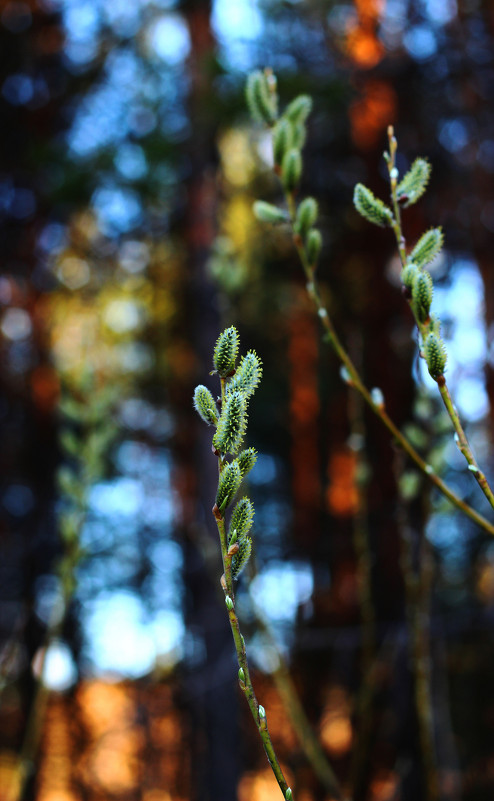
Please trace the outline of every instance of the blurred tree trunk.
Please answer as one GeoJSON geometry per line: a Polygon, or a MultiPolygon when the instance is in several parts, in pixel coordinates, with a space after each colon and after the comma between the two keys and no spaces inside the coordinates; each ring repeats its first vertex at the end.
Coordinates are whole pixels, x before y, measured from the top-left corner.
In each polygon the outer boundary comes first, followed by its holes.
{"type": "MultiPolygon", "coordinates": [[[[211,512],[216,492],[217,478],[216,460],[211,451],[211,432],[197,419],[191,424],[191,400],[194,387],[188,387],[183,399],[182,458],[193,475],[195,490],[186,523],[185,574],[187,601],[187,626],[196,641],[198,652],[191,660],[187,680],[189,714],[191,726],[190,751],[193,801],[229,801],[236,797],[238,778],[238,750],[236,672],[232,639],[219,588],[222,569],[216,529],[211,512]],[[217,549],[216,575],[208,575],[207,566],[197,544],[203,536],[212,540],[212,547],[217,549]],[[194,531],[199,537],[189,537],[194,531]]],[[[206,264],[216,232],[217,188],[215,139],[217,120],[213,119],[209,109],[212,87],[212,66],[214,55],[214,39],[210,24],[211,6],[209,2],[193,2],[189,0],[180,6],[187,20],[191,41],[189,64],[190,91],[188,104],[192,130],[187,146],[188,171],[187,192],[183,237],[186,244],[190,287],[186,310],[186,327],[197,358],[196,383],[206,383],[214,390],[214,379],[209,378],[212,361],[212,351],[221,325],[215,289],[206,274],[206,264]]]]}

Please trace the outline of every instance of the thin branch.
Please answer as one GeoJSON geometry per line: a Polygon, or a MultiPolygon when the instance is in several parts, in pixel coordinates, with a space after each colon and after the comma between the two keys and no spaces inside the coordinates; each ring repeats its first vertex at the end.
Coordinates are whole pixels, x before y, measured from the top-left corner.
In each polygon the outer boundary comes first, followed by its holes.
{"type": "Polygon", "coordinates": [[[224,571],[221,584],[225,594],[225,599],[239,666],[239,684],[245,696],[259,733],[268,760],[285,799],[289,788],[273,747],[268,728],[266,716],[264,707],[260,706],[256,697],[250,676],[245,646],[245,642],[240,630],[240,626],[235,607],[235,600],[231,567],[232,555],[229,551],[227,544],[227,538],[224,519],[216,504],[213,511],[218,531],[222,556],[224,571]]]}
{"type": "MultiPolygon", "coordinates": [[[[459,449],[465,458],[471,471],[478,483],[482,491],[492,507],[494,508],[494,493],[489,485],[485,475],[480,469],[474,456],[467,437],[463,428],[456,408],[450,395],[444,375],[441,375],[434,379],[438,385],[440,394],[447,412],[451,420],[456,434],[455,438],[459,449]]],[[[391,197],[394,215],[391,225],[395,236],[403,270],[407,265],[406,242],[402,231],[400,209],[397,194],[397,172],[395,166],[397,147],[397,141],[394,135],[393,127],[389,126],[388,130],[389,146],[389,157],[387,161],[390,179],[391,197]]],[[[416,323],[424,343],[428,331],[427,323],[422,323],[417,317],[413,304],[409,298],[409,304],[416,323]]]]}

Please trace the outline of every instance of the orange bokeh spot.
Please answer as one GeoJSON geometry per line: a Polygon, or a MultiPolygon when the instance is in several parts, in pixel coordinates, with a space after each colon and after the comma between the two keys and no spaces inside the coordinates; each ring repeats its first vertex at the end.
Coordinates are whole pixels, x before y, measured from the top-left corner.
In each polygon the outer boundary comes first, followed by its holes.
{"type": "Polygon", "coordinates": [[[345,450],[340,450],[332,453],[329,460],[328,471],[329,484],[326,491],[327,507],[331,514],[340,517],[347,517],[355,514],[358,508],[358,492],[355,482],[356,458],[353,452],[345,450]]]}
{"type": "Polygon", "coordinates": [[[372,31],[367,30],[360,28],[355,28],[347,33],[346,44],[346,48],[348,54],[357,66],[363,69],[369,69],[377,65],[383,57],[385,51],[383,46],[372,31]]]}
{"type": "Polygon", "coordinates": [[[385,0],[355,0],[355,6],[357,14],[357,21],[349,24],[345,39],[345,47],[346,53],[357,66],[362,69],[370,69],[378,64],[385,54],[385,49],[377,36],[376,30],[378,21],[385,7],[385,0]]]}
{"type": "Polygon", "coordinates": [[[370,792],[371,801],[387,801],[395,795],[398,782],[398,775],[392,771],[387,771],[383,770],[378,772],[378,773],[371,783],[370,792]]]}
{"type": "MultiPolygon", "coordinates": [[[[238,801],[271,801],[279,795],[280,790],[276,779],[271,768],[265,768],[256,772],[245,773],[239,783],[238,790],[238,801]]],[[[283,773],[289,786],[292,784],[292,777],[287,773],[286,768],[282,766],[283,773]]]]}
{"type": "Polygon", "coordinates": [[[389,124],[393,122],[396,108],[396,95],[392,87],[383,81],[372,80],[365,85],[362,97],[351,105],[349,112],[351,124],[351,133],[353,141],[359,148],[368,149],[374,147],[389,124]]]}
{"type": "Polygon", "coordinates": [[[60,391],[60,384],[58,376],[56,372],[52,367],[46,365],[37,367],[32,373],[30,378],[32,394],[37,407],[45,412],[49,412],[54,409],[58,402],[60,391]]]}
{"type": "Polygon", "coordinates": [[[350,749],[352,745],[353,734],[350,716],[350,707],[347,695],[343,688],[335,687],[330,689],[328,701],[323,713],[320,725],[320,738],[322,744],[332,756],[337,757],[344,756],[350,749]]]}

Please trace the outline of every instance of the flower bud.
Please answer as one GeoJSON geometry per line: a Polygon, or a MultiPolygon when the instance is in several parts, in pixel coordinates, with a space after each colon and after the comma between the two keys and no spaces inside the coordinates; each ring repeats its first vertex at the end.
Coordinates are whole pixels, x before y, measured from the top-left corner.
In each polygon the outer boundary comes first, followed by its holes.
{"type": "Polygon", "coordinates": [[[368,221],[381,227],[385,227],[391,224],[392,216],[391,210],[379,199],[375,197],[371,190],[366,187],[363,184],[359,183],[355,186],[353,199],[354,205],[358,212],[368,221]]]}
{"type": "Polygon", "coordinates": [[[431,262],[438,254],[442,248],[444,239],[441,228],[432,228],[422,235],[412,251],[410,255],[410,260],[414,262],[419,267],[423,267],[431,262]]]}
{"type": "Polygon", "coordinates": [[[410,169],[405,175],[397,188],[397,199],[402,203],[403,207],[407,207],[413,204],[422,196],[426,189],[429,179],[431,171],[431,166],[428,161],[422,158],[416,158],[410,169]]]}
{"type": "Polygon", "coordinates": [[[282,180],[284,187],[287,192],[293,192],[299,184],[302,172],[302,159],[300,151],[292,147],[285,155],[282,165],[282,180]]]}
{"type": "Polygon", "coordinates": [[[272,224],[279,224],[287,221],[287,217],[286,212],[273,205],[263,201],[256,201],[253,205],[253,210],[254,214],[259,221],[272,224]]]}
{"type": "Polygon", "coordinates": [[[424,346],[424,352],[430,375],[436,380],[442,375],[443,375],[447,359],[447,355],[443,341],[435,333],[431,332],[426,338],[424,346]]]}
{"type": "Polygon", "coordinates": [[[194,407],[202,419],[208,424],[216,425],[217,423],[219,414],[213,397],[210,391],[203,385],[198,385],[195,390],[194,394],[193,403],[194,407]]]}
{"type": "Polygon", "coordinates": [[[307,197],[298,206],[294,228],[296,232],[304,239],[317,220],[318,212],[318,205],[315,199],[311,197],[307,197]]]}
{"type": "Polygon", "coordinates": [[[235,369],[235,364],[238,353],[239,342],[238,333],[235,327],[231,326],[223,331],[220,335],[215,346],[213,359],[215,368],[219,375],[223,378],[232,373],[235,369]]]}

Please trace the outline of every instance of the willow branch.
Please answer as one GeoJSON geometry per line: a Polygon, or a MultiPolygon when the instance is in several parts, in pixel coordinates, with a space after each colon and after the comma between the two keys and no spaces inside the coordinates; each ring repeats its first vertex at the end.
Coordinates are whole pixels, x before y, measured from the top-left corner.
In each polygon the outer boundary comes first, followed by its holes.
{"type": "MultiPolygon", "coordinates": [[[[494,494],[484,474],[479,467],[475,458],[459,417],[458,412],[451,398],[444,374],[434,379],[438,385],[443,403],[452,422],[455,432],[455,439],[460,450],[467,462],[469,469],[477,481],[482,491],[492,507],[494,508],[494,494]]],[[[391,224],[396,240],[402,268],[407,265],[406,242],[402,231],[400,209],[397,194],[397,172],[395,168],[397,145],[392,125],[388,128],[389,146],[389,157],[387,161],[390,179],[391,195],[394,216],[391,224]]],[[[425,340],[427,331],[426,327],[417,317],[413,305],[409,299],[410,307],[423,341],[425,340]]],[[[494,533],[488,529],[490,533],[494,533]]]]}
{"type": "Polygon", "coordinates": [[[284,797],[287,798],[287,791],[291,792],[273,747],[268,728],[265,710],[258,702],[251,680],[245,646],[245,642],[240,630],[240,626],[235,607],[235,601],[231,565],[233,555],[227,544],[227,538],[224,519],[216,504],[213,511],[218,531],[222,556],[224,572],[221,583],[223,589],[239,667],[239,685],[245,696],[261,739],[268,760],[284,797]]]}
{"type": "Polygon", "coordinates": [[[431,465],[426,463],[408,440],[400,431],[387,413],[381,399],[375,399],[365,385],[350,357],[340,340],[337,334],[327,309],[322,301],[314,269],[309,265],[305,248],[300,236],[294,230],[295,214],[295,203],[293,194],[286,196],[294,244],[300,259],[307,281],[307,292],[318,314],[325,333],[324,340],[330,345],[346,371],[346,382],[355,389],[361,395],[365,402],[388,430],[396,442],[432,484],[457,508],[480,527],[490,534],[494,536],[494,525],[460,498],[434,471],[431,465]]]}

